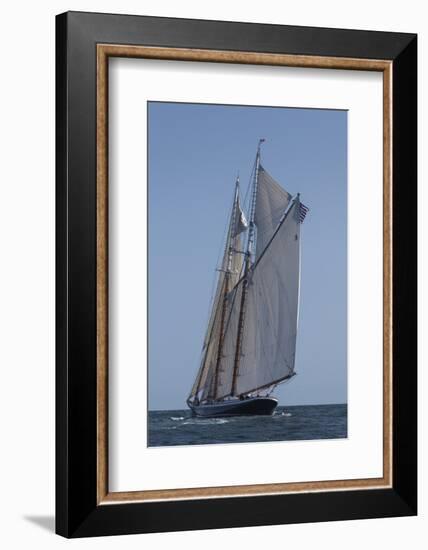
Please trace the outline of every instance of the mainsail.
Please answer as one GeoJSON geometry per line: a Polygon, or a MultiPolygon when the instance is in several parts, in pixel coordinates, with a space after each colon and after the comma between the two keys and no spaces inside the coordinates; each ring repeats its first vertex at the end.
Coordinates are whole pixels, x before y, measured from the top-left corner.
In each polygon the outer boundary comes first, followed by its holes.
{"type": "Polygon", "coordinates": [[[258,150],[253,186],[253,194],[247,240],[246,255],[242,254],[241,235],[248,228],[239,201],[239,189],[236,189],[224,255],[218,279],[218,283],[204,344],[201,365],[189,398],[197,398],[200,402],[269,392],[279,383],[293,376],[294,372],[298,315],[300,275],[300,226],[307,209],[300,202],[299,194],[294,198],[277,183],[260,164],[260,151],[258,150]]]}
{"type": "Polygon", "coordinates": [[[281,224],[275,236],[261,254],[249,276],[249,283],[245,319],[245,328],[243,332],[242,349],[236,386],[236,395],[247,393],[272,385],[292,376],[294,369],[298,308],[299,286],[300,225],[296,215],[300,205],[296,201],[281,224]]]}

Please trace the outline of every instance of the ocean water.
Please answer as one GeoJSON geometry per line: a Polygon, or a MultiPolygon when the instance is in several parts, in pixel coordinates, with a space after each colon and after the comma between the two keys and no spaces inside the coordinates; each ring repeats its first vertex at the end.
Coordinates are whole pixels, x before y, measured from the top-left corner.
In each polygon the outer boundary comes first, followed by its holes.
{"type": "Polygon", "coordinates": [[[334,405],[286,406],[278,406],[273,416],[249,416],[218,418],[202,418],[192,417],[190,410],[173,410],[149,411],[148,428],[148,446],[159,446],[194,445],[222,443],[234,443],[301,440],[332,439],[347,438],[347,404],[336,404],[334,405]]]}

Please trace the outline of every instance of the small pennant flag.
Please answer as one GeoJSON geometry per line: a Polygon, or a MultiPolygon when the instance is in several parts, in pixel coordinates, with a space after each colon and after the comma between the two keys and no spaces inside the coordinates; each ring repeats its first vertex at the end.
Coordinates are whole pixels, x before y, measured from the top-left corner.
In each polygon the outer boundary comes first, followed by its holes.
{"type": "Polygon", "coordinates": [[[304,205],[303,203],[299,203],[299,222],[302,223],[303,223],[304,220],[308,211],[309,211],[309,208],[304,205]]]}
{"type": "Polygon", "coordinates": [[[235,208],[236,208],[235,213],[236,220],[235,222],[235,226],[232,233],[232,236],[235,237],[244,231],[248,228],[248,223],[246,219],[245,215],[242,209],[241,208],[239,198],[238,199],[235,208]]]}

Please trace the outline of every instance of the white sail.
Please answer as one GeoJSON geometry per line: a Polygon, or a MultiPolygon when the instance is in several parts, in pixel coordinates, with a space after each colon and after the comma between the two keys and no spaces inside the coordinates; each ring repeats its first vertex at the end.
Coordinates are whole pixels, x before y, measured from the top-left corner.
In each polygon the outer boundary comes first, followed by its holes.
{"type": "Polygon", "coordinates": [[[254,220],[257,227],[257,235],[256,258],[262,253],[277,227],[292,198],[290,194],[282,188],[261,165],[259,171],[257,187],[257,200],[254,220]]]}
{"type": "Polygon", "coordinates": [[[223,399],[230,396],[255,395],[261,390],[269,391],[282,381],[294,375],[299,298],[300,268],[300,226],[308,209],[300,204],[299,195],[291,202],[292,197],[259,165],[259,150],[254,178],[253,204],[250,215],[249,235],[247,242],[246,256],[242,252],[241,236],[248,226],[239,202],[238,187],[236,191],[225,250],[212,311],[205,340],[201,365],[191,393],[192,398],[197,396],[200,402],[223,399]],[[253,265],[249,252],[255,223],[257,243],[253,265]]]}
{"type": "Polygon", "coordinates": [[[299,220],[300,202],[296,200],[273,239],[250,275],[245,312],[245,321],[242,339],[242,355],[240,359],[235,393],[239,395],[263,388],[292,376],[294,371],[298,312],[300,268],[300,224],[299,220]]]}

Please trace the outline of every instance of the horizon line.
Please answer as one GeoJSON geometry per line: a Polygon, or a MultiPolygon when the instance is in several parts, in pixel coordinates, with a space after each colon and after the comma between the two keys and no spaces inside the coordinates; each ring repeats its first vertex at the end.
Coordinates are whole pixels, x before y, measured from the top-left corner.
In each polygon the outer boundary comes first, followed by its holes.
{"type": "MultiPolygon", "coordinates": [[[[323,403],[311,404],[291,405],[286,405],[278,404],[278,406],[283,407],[285,406],[290,407],[294,407],[315,406],[320,406],[341,405],[346,405],[347,407],[348,403],[347,402],[344,402],[340,403],[323,403]]],[[[188,410],[188,408],[180,409],[148,409],[150,408],[146,409],[150,412],[175,411],[178,410],[188,410]]]]}

